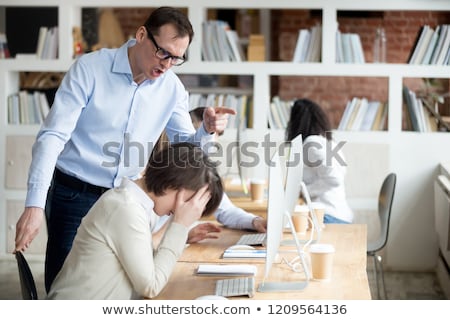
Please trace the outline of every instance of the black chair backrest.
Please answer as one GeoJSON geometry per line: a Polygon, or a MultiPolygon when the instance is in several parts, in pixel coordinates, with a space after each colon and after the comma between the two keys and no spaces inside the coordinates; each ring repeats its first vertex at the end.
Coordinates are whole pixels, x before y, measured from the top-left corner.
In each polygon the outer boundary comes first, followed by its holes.
{"type": "Polygon", "coordinates": [[[379,194],[378,207],[380,222],[381,229],[380,232],[380,242],[378,243],[379,247],[376,250],[381,250],[385,246],[387,242],[389,231],[389,227],[391,212],[394,196],[396,181],[396,175],[397,174],[393,173],[388,174],[383,183],[379,194]]]}
{"type": "Polygon", "coordinates": [[[24,300],[38,300],[38,297],[34,279],[30,268],[22,252],[18,251],[15,254],[18,266],[20,280],[22,296],[24,300]]]}

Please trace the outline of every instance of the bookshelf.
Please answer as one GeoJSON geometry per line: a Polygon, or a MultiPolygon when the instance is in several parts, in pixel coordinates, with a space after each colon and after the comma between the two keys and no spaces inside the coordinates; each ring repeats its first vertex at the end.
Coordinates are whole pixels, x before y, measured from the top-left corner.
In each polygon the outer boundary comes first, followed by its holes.
{"type": "MultiPolygon", "coordinates": [[[[450,12],[450,3],[446,0],[380,0],[376,2],[341,0],[258,1],[234,0],[188,2],[176,0],[155,0],[150,4],[143,0],[97,0],[94,7],[141,8],[167,5],[186,9],[196,33],[189,50],[189,62],[176,69],[180,75],[197,75],[246,76],[252,79],[251,84],[253,111],[251,115],[252,128],[238,133],[242,142],[259,142],[269,133],[271,140],[280,143],[284,137],[283,129],[268,130],[267,125],[271,99],[274,94],[272,87],[278,78],[320,79],[329,77],[339,79],[368,79],[381,78],[387,88],[386,99],[389,105],[387,128],[382,131],[334,131],[335,140],[345,142],[344,150],[348,163],[347,191],[350,203],[363,222],[373,223],[376,211],[378,191],[384,176],[390,172],[396,172],[398,177],[398,192],[395,197],[391,229],[394,241],[387,246],[385,260],[388,267],[404,270],[432,270],[437,260],[437,249],[432,213],[434,208],[432,183],[439,164],[450,159],[450,149],[442,146],[450,146],[450,134],[439,132],[415,132],[402,130],[402,88],[406,78],[427,78],[450,79],[450,66],[424,65],[409,65],[406,60],[402,63],[336,63],[336,41],[337,17],[340,12],[372,12],[429,11],[450,12]],[[269,49],[276,44],[271,43],[276,35],[271,35],[270,10],[310,10],[319,13],[322,31],[320,62],[308,63],[297,63],[275,60],[244,62],[204,62],[201,53],[202,23],[207,19],[209,10],[236,9],[259,11],[260,31],[266,37],[266,57],[270,57],[269,49]]],[[[15,234],[13,218],[21,214],[21,203],[25,197],[25,176],[17,175],[19,187],[7,185],[7,175],[27,169],[31,154],[29,148],[39,127],[35,125],[8,125],[6,108],[8,95],[19,91],[19,72],[65,72],[73,62],[72,27],[81,25],[81,8],[93,8],[92,0],[44,0],[37,3],[32,0],[1,0],[0,7],[52,7],[57,9],[59,34],[58,58],[53,60],[22,59],[0,59],[0,100],[3,106],[0,112],[0,148],[5,156],[0,158],[0,220],[4,222],[0,230],[0,257],[9,257],[11,238],[15,234]]],[[[242,170],[248,177],[264,176],[266,172],[263,147],[259,144],[251,150],[261,160],[256,166],[242,170]]],[[[225,146],[236,140],[237,131],[233,129],[227,131],[221,138],[225,146]]],[[[36,243],[35,253],[41,258],[44,248],[41,243],[36,243]]],[[[358,92],[350,92],[347,99],[356,96],[358,92]]],[[[419,29],[415,28],[411,33],[415,36],[419,29]]]]}

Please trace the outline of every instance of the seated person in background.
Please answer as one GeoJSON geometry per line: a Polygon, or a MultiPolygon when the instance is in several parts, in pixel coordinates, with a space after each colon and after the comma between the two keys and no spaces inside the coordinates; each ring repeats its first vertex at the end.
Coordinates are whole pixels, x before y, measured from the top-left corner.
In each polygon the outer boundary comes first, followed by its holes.
{"type": "Polygon", "coordinates": [[[211,214],[215,211],[221,201],[223,190],[221,179],[213,163],[200,148],[188,143],[178,143],[152,154],[143,177],[135,181],[124,178],[121,186],[105,192],[94,205],[83,219],[75,237],[72,248],[61,269],[51,286],[47,299],[127,299],[156,296],[164,287],[175,265],[185,246],[189,229],[192,224],[203,216],[211,214]],[[152,241],[152,229],[155,225],[157,216],[170,215],[171,220],[159,245],[154,251],[152,241]]]}
{"type": "MultiPolygon", "coordinates": [[[[216,220],[228,228],[254,230],[262,233],[266,232],[267,220],[251,213],[247,212],[233,204],[226,194],[224,194],[222,200],[221,205],[214,213],[216,220]]],[[[220,232],[220,228],[216,224],[206,222],[193,226],[189,232],[188,243],[194,243],[209,238],[218,238],[215,234],[216,232],[220,232]]],[[[205,107],[199,107],[190,111],[191,119],[196,130],[202,123],[205,107]]],[[[163,147],[168,144],[168,140],[163,132],[155,148],[155,150],[163,147]]],[[[161,227],[167,222],[167,217],[161,217],[158,226],[161,227]]],[[[216,135],[222,135],[224,131],[214,134],[216,135]]]]}
{"type": "Polygon", "coordinates": [[[346,167],[344,155],[340,152],[337,153],[338,157],[331,154],[327,154],[327,150],[334,150],[335,144],[332,139],[330,122],[326,114],[319,105],[312,101],[307,99],[300,99],[295,101],[292,107],[289,120],[286,131],[286,140],[291,141],[300,134],[302,135],[303,143],[304,172],[303,177],[304,182],[309,192],[312,201],[324,204],[326,208],[325,211],[324,223],[351,223],[353,220],[353,213],[346,200],[344,181],[346,171],[346,167]],[[331,148],[326,145],[331,142],[331,148]]]}

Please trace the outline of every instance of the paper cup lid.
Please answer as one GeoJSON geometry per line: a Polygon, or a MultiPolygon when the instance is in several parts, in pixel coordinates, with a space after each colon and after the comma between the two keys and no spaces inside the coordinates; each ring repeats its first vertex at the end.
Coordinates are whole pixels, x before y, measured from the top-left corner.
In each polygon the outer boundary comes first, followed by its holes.
{"type": "Polygon", "coordinates": [[[314,244],[310,245],[310,250],[308,251],[315,253],[331,253],[335,252],[335,249],[333,245],[329,244],[314,244]]]}
{"type": "Polygon", "coordinates": [[[296,205],[294,211],[295,212],[309,212],[309,207],[306,205],[296,205]]]}
{"type": "Polygon", "coordinates": [[[251,180],[250,178],[250,183],[255,184],[264,184],[266,183],[264,179],[252,178],[251,180]]]}
{"type": "Polygon", "coordinates": [[[325,209],[325,205],[323,203],[319,202],[312,202],[311,204],[314,209],[325,209]]]}

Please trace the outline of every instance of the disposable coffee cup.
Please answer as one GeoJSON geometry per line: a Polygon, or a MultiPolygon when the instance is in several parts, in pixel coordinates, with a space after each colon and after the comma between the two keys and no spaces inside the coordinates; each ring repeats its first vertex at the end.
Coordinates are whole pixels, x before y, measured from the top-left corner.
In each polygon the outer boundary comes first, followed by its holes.
{"type": "Polygon", "coordinates": [[[250,181],[250,186],[251,200],[254,201],[259,202],[263,201],[264,196],[265,182],[266,181],[258,179],[254,179],[250,181]]]}
{"type": "Polygon", "coordinates": [[[309,210],[308,206],[304,205],[296,205],[293,213],[292,214],[292,220],[295,230],[296,233],[301,234],[305,234],[307,230],[308,226],[308,222],[309,210]]]}
{"type": "Polygon", "coordinates": [[[334,246],[330,244],[312,244],[309,250],[311,262],[312,276],[313,280],[320,281],[330,281],[332,277],[333,261],[335,250],[334,246]]]}
{"type": "Polygon", "coordinates": [[[312,202],[311,205],[317,218],[320,228],[325,228],[324,220],[325,210],[325,206],[323,203],[317,202],[312,202]]]}

